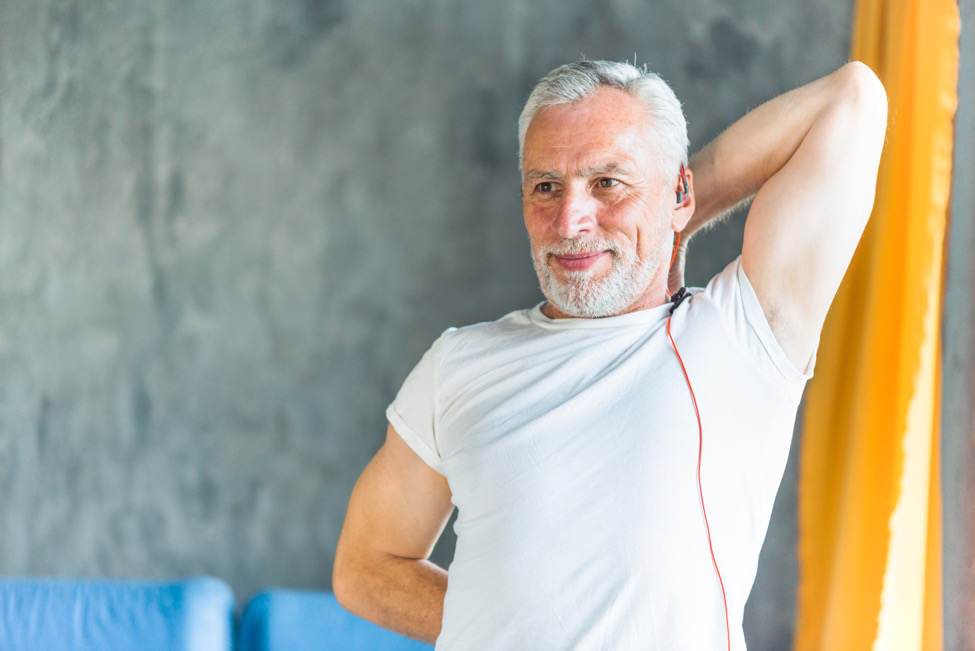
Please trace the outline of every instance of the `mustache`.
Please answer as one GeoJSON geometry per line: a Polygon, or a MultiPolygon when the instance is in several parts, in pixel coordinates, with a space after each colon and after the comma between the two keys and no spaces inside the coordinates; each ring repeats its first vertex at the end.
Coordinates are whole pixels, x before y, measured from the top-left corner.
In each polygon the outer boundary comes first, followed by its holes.
{"type": "Polygon", "coordinates": [[[586,253],[595,253],[603,251],[609,251],[614,257],[618,257],[621,253],[621,248],[617,243],[607,239],[564,239],[557,243],[544,245],[540,245],[537,250],[539,255],[547,258],[553,255],[574,255],[586,253]]]}

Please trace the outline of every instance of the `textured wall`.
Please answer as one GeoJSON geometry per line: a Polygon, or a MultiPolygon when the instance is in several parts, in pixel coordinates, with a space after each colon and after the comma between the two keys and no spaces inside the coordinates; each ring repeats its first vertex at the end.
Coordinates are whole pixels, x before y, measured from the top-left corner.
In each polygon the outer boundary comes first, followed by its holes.
{"type": "MultiPolygon", "coordinates": [[[[514,123],[532,82],[553,66],[584,54],[591,58],[638,58],[670,80],[686,106],[695,150],[751,106],[839,66],[847,57],[851,0],[634,2],[570,3],[560,0],[352,2],[311,0],[83,2],[0,2],[0,548],[0,574],[162,576],[209,572],[228,579],[242,599],[261,586],[327,587],[332,556],[351,486],[384,437],[383,409],[420,355],[444,327],[491,319],[540,300],[520,216],[514,123]]],[[[795,572],[794,464],[786,477],[749,614],[748,635],[756,648],[771,648],[790,636],[795,572]]],[[[741,250],[741,215],[696,241],[689,258],[688,284],[702,285],[741,250]]],[[[450,527],[433,556],[446,566],[453,550],[450,527]]]]}
{"type": "Polygon", "coordinates": [[[958,104],[954,122],[953,179],[946,251],[942,331],[942,381],[941,472],[943,539],[943,604],[945,649],[975,649],[975,404],[972,399],[975,394],[975,296],[972,289],[975,279],[975,190],[971,181],[975,178],[975,36],[971,28],[975,23],[975,0],[960,0],[958,4],[963,27],[959,42],[960,60],[958,83],[958,104]]]}

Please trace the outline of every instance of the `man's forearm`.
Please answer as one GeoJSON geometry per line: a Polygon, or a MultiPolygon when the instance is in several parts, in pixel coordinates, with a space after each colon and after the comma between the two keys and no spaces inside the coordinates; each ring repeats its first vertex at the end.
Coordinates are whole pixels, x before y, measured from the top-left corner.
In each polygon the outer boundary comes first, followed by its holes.
{"type": "Polygon", "coordinates": [[[732,209],[755,194],[768,179],[786,164],[795,152],[816,120],[836,97],[843,93],[848,64],[833,73],[767,101],[741,118],[690,159],[689,166],[692,171],[696,206],[695,214],[682,232],[682,240],[686,241],[696,232],[718,221],[732,209]]]}
{"type": "Polygon", "coordinates": [[[414,639],[434,644],[442,627],[443,603],[447,585],[448,572],[428,560],[403,559],[391,556],[357,572],[342,593],[341,604],[348,610],[356,615],[414,639]]]}

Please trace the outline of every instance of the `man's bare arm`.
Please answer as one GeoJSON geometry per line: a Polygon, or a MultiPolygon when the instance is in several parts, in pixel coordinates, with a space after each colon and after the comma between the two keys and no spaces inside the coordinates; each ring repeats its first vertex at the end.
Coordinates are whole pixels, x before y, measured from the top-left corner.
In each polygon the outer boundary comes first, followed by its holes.
{"type": "Polygon", "coordinates": [[[747,114],[690,160],[697,209],[682,233],[682,241],[749,197],[756,195],[746,220],[742,264],[777,339],[796,368],[802,369],[815,347],[828,309],[848,266],[872,208],[878,167],[886,128],[886,94],[878,79],[867,66],[855,61],[822,78],[773,99],[747,114]]]}
{"type": "Polygon", "coordinates": [[[341,605],[351,612],[383,627],[431,644],[435,642],[441,629],[448,572],[427,560],[454,509],[446,479],[428,466],[402,439],[390,424],[386,441],[366,467],[353,489],[337,549],[333,572],[333,590],[341,605]]]}

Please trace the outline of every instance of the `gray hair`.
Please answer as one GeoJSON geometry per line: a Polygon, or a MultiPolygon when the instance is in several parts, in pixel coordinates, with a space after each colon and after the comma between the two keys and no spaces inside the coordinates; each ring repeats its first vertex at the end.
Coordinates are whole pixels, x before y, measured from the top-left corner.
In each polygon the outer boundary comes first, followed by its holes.
{"type": "Polygon", "coordinates": [[[686,122],[680,103],[667,82],[644,66],[638,67],[627,62],[582,60],[556,67],[538,82],[528,98],[519,118],[519,170],[522,165],[525,136],[530,123],[538,111],[549,106],[576,102],[589,96],[601,86],[609,86],[627,92],[646,105],[653,122],[653,130],[660,147],[653,153],[660,173],[665,176],[675,172],[681,163],[686,164],[689,145],[686,122]]]}

